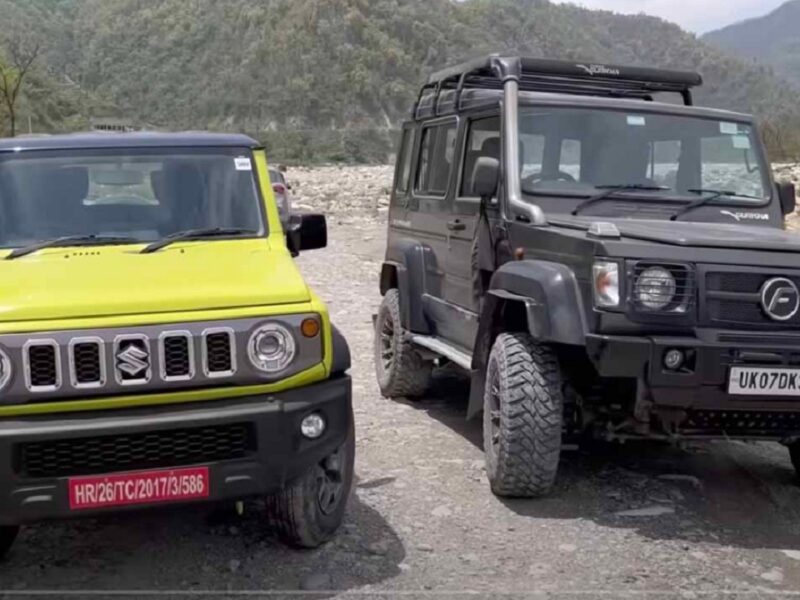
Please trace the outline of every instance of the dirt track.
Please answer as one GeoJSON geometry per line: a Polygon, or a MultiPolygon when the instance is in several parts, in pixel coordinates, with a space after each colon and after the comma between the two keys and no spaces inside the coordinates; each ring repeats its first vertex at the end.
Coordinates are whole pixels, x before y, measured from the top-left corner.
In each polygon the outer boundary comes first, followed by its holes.
{"type": "Polygon", "coordinates": [[[402,590],[407,596],[496,597],[503,591],[511,596],[604,597],[756,597],[800,590],[800,493],[784,449],[778,445],[726,443],[682,450],[655,445],[610,447],[591,453],[565,451],[558,485],[552,497],[536,501],[502,501],[491,495],[484,477],[479,422],[464,422],[466,382],[455,373],[440,374],[430,398],[413,404],[388,402],[379,396],[372,372],[371,315],[378,303],[377,277],[384,244],[384,169],[357,183],[347,180],[353,197],[332,196],[324,202],[322,188],[336,189],[335,172],[296,173],[297,193],[315,205],[344,201],[350,210],[335,209],[330,220],[331,247],[299,259],[306,277],[329,303],[334,319],[351,342],[358,437],[357,484],[344,530],[335,542],[313,552],[290,552],[261,528],[257,503],[248,505],[244,517],[211,515],[205,509],[180,509],[95,520],[39,525],[26,529],[9,559],[0,565],[0,590],[16,590],[14,598],[38,590],[80,590],[220,591],[222,597],[249,590],[278,597],[306,588],[319,590],[315,597],[372,597],[402,590]],[[659,516],[623,516],[621,512],[640,509],[659,516]]]}

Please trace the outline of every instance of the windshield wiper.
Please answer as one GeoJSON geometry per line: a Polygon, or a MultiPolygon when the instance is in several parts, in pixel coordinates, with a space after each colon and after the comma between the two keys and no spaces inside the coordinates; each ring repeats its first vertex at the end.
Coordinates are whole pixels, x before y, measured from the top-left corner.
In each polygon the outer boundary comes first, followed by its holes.
{"type": "Polygon", "coordinates": [[[218,228],[191,229],[174,233],[160,240],[153,242],[142,249],[140,253],[145,254],[155,252],[173,243],[186,240],[198,240],[219,237],[247,235],[257,235],[257,231],[241,228],[218,228]]]}
{"type": "Polygon", "coordinates": [[[732,197],[740,195],[734,191],[702,188],[687,189],[688,192],[696,194],[710,194],[688,204],[675,213],[670,218],[671,221],[675,221],[680,217],[689,212],[706,205],[711,202],[721,197],[732,197]]]}
{"type": "Polygon", "coordinates": [[[5,260],[11,260],[34,253],[43,249],[60,246],[95,244],[127,244],[141,241],[135,237],[115,236],[87,235],[73,235],[71,236],[64,236],[42,241],[15,249],[5,257],[5,260]]]}
{"type": "Polygon", "coordinates": [[[643,184],[621,184],[617,185],[599,185],[595,187],[604,191],[588,198],[574,209],[571,214],[574,216],[578,215],[581,211],[595,203],[608,199],[620,192],[631,191],[665,191],[670,189],[669,187],[643,184]]]}

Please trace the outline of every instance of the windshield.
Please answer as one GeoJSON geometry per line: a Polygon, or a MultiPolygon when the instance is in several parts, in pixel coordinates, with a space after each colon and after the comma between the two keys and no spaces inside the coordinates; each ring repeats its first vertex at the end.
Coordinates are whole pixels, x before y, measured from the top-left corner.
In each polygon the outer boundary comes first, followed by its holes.
{"type": "Polygon", "coordinates": [[[611,186],[634,186],[665,189],[630,192],[647,199],[674,196],[684,196],[696,199],[700,189],[726,191],[726,196],[717,201],[728,204],[761,203],[769,197],[768,179],[753,128],[748,124],[696,117],[591,109],[538,107],[520,110],[521,187],[524,193],[584,196],[592,195],[600,188],[611,186]]]}
{"type": "Polygon", "coordinates": [[[133,242],[151,242],[185,230],[212,228],[252,230],[263,236],[266,232],[253,172],[249,149],[226,148],[202,149],[124,149],[40,151],[0,155],[0,248],[14,248],[66,236],[120,237],[133,242]]]}

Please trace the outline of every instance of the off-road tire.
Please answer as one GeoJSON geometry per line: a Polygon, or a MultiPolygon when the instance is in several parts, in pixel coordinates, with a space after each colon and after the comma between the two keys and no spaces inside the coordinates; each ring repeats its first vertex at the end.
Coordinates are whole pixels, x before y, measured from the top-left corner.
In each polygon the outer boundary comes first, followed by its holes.
{"type": "Polygon", "coordinates": [[[432,361],[425,360],[407,338],[407,332],[402,326],[398,289],[391,289],[385,295],[378,312],[375,325],[374,356],[377,379],[381,393],[384,397],[391,398],[406,397],[410,398],[422,396],[429,387],[433,366],[432,361]]]}
{"type": "Polygon", "coordinates": [[[19,527],[15,526],[0,526],[0,559],[3,559],[7,554],[13,545],[19,532],[19,527]]]}
{"type": "Polygon", "coordinates": [[[506,497],[537,497],[547,494],[554,484],[560,457],[563,414],[562,379],[560,366],[552,350],[546,346],[537,344],[528,334],[505,333],[498,336],[491,350],[487,368],[484,402],[483,430],[487,472],[492,490],[496,495],[506,497]]]}
{"type": "Polygon", "coordinates": [[[298,548],[315,548],[332,539],[342,522],[352,487],[354,471],[355,437],[351,416],[350,434],[339,450],[282,490],[266,497],[266,508],[270,526],[274,529],[285,543],[298,548]],[[331,510],[325,511],[321,508],[320,487],[320,476],[325,477],[326,461],[335,456],[341,463],[341,487],[339,496],[333,503],[331,510]]]}

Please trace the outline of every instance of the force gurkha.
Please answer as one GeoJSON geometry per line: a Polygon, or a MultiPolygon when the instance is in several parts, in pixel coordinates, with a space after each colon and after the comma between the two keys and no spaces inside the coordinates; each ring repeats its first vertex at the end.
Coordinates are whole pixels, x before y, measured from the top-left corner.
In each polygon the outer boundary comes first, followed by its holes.
{"type": "Polygon", "coordinates": [[[510,496],[538,496],[550,490],[556,476],[562,436],[593,434],[609,440],[635,438],[780,440],[789,447],[795,466],[800,468],[800,236],[784,231],[784,216],[795,209],[794,186],[774,184],[756,124],[751,116],[692,106],[692,89],[702,83],[699,74],[494,55],[435,73],[424,86],[402,133],[389,218],[388,245],[379,283],[383,299],[376,322],[375,355],[378,382],[385,397],[419,396],[425,392],[433,367],[450,361],[471,373],[469,417],[482,412],[488,478],[495,493],[510,496]],[[656,95],[678,99],[679,103],[655,102],[656,95]]]}
{"type": "Polygon", "coordinates": [[[22,523],[171,503],[235,501],[256,496],[265,497],[266,517],[291,544],[315,547],[330,537],[342,520],[353,476],[354,440],[348,346],[330,322],[327,309],[302,280],[291,254],[327,244],[323,215],[295,215],[285,235],[272,193],[264,150],[245,136],[204,134],[85,134],[0,141],[0,428],[0,555],[9,549],[22,523]]]}

